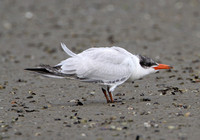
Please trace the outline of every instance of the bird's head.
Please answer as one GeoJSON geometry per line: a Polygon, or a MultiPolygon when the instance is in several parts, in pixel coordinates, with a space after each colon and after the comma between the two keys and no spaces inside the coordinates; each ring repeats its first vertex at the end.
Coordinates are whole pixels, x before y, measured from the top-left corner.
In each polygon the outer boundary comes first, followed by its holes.
{"type": "Polygon", "coordinates": [[[139,69],[138,73],[140,76],[140,78],[151,73],[154,73],[161,69],[170,69],[174,67],[164,64],[160,64],[156,62],[150,58],[149,58],[145,56],[139,55],[137,56],[139,60],[139,69]]]}

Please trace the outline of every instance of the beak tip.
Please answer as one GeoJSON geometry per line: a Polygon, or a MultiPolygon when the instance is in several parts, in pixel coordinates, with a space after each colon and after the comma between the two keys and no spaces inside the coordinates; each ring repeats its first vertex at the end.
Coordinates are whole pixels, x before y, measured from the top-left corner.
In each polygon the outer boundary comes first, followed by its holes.
{"type": "Polygon", "coordinates": [[[164,69],[173,69],[173,66],[162,64],[157,65],[159,66],[154,67],[155,70],[164,69]]]}

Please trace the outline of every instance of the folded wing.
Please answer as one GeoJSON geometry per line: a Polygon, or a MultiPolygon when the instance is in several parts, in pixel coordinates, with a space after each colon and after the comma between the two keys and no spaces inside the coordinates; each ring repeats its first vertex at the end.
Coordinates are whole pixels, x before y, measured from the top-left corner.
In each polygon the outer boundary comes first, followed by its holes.
{"type": "Polygon", "coordinates": [[[121,84],[127,80],[130,77],[132,69],[132,63],[130,55],[128,52],[121,48],[115,47],[111,47],[113,48],[92,48],[85,51],[70,58],[69,58],[62,62],[61,71],[62,73],[69,74],[76,74],[78,78],[79,78],[83,81],[88,82],[94,82],[98,83],[112,86],[121,84]]]}

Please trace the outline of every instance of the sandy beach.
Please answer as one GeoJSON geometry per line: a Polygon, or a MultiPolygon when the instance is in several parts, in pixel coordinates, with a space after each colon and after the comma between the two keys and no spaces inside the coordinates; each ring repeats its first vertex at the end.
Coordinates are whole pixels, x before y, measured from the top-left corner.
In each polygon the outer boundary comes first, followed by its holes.
{"type": "Polygon", "coordinates": [[[79,0],[22,0],[18,1],[10,0],[2,0],[0,3],[0,70],[0,140],[25,140],[29,139],[46,140],[62,140],[66,139],[95,140],[114,140],[118,139],[153,140],[198,140],[200,136],[200,26],[200,2],[196,0],[184,1],[170,0],[156,0],[148,1],[142,0],[110,1],[106,0],[98,1],[89,0],[85,1],[79,0]],[[107,104],[100,87],[95,84],[81,82],[77,80],[47,78],[24,70],[26,67],[34,67],[40,64],[48,64],[52,66],[69,57],[60,47],[60,42],[65,43],[73,52],[78,53],[91,47],[102,47],[119,46],[129,51],[134,54],[139,54],[148,56],[161,63],[171,65],[175,68],[171,70],[163,70],[158,73],[152,74],[134,83],[126,83],[118,87],[113,94],[116,102],[107,104]]]}

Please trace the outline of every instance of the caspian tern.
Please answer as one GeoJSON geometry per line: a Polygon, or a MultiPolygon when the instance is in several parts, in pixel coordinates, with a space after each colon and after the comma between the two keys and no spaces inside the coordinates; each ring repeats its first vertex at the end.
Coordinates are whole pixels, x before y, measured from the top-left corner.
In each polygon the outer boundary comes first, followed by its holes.
{"type": "Polygon", "coordinates": [[[110,102],[112,103],[114,102],[112,93],[116,87],[127,81],[133,82],[134,80],[139,79],[149,74],[154,73],[161,69],[171,69],[172,67],[168,65],[163,64],[159,64],[147,57],[140,55],[134,55],[122,48],[114,46],[112,47],[90,48],[78,54],[74,53],[67,48],[65,44],[61,43],[62,49],[71,57],[67,59],[62,61],[58,64],[52,67],[48,65],[39,65],[39,67],[33,68],[27,68],[24,70],[34,71],[40,73],[45,76],[56,78],[76,78],[84,82],[88,82],[97,83],[102,86],[102,90],[108,103],[110,102]],[[107,93],[109,94],[110,100],[109,99],[107,93]]]}

